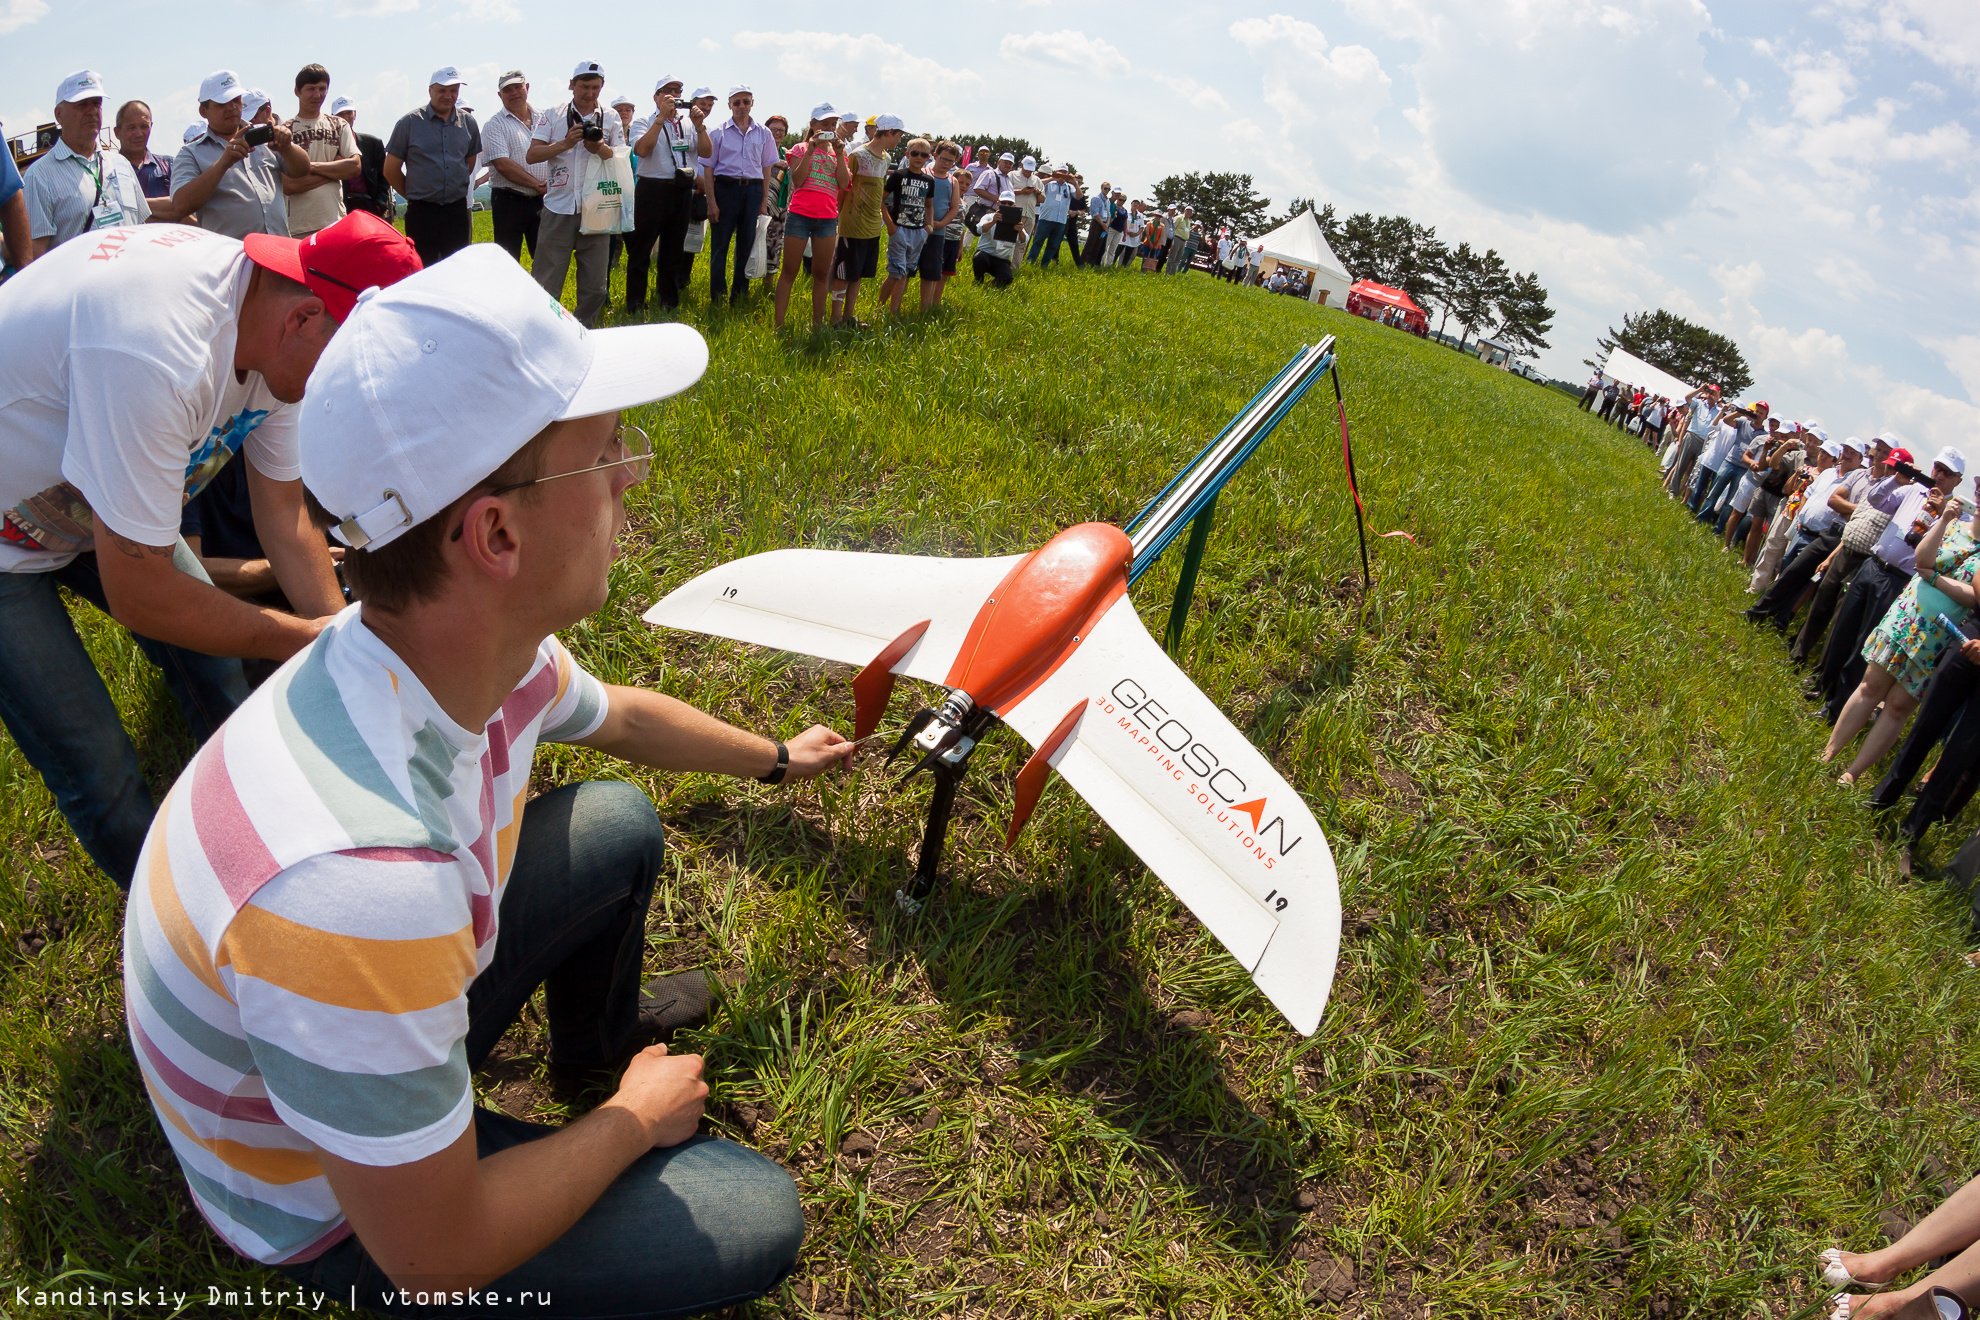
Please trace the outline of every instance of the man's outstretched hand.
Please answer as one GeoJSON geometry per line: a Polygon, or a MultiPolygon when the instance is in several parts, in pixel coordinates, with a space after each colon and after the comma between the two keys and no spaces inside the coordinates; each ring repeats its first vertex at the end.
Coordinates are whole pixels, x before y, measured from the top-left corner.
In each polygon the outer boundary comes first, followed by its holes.
{"type": "Polygon", "coordinates": [[[814,725],[786,742],[789,758],[786,781],[813,778],[831,769],[844,767],[856,752],[859,744],[822,725],[814,725]]]}

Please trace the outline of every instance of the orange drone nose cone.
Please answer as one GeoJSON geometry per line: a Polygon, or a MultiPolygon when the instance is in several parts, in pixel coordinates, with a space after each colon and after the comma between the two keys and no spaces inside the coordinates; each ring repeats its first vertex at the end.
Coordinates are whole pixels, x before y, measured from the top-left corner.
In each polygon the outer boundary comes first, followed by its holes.
{"type": "Polygon", "coordinates": [[[944,682],[946,686],[969,693],[979,707],[1001,714],[1029,694],[1067,658],[1110,606],[1125,593],[1133,548],[1127,533],[1108,523],[1085,523],[1066,529],[1016,564],[978,611],[944,682]]]}

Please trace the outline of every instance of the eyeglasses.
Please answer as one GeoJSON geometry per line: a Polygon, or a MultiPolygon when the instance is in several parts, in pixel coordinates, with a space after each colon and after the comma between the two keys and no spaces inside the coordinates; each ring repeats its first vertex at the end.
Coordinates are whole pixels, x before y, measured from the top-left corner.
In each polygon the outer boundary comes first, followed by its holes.
{"type": "Polygon", "coordinates": [[[916,151],[910,150],[907,154],[910,159],[925,159],[929,157],[930,153],[925,151],[916,151]]]}
{"type": "Polygon", "coordinates": [[[580,469],[536,477],[494,487],[488,492],[496,495],[566,477],[583,474],[620,466],[630,466],[634,484],[645,479],[651,468],[651,446],[647,436],[640,428],[622,423],[615,429],[612,439],[613,446],[624,456],[580,469]]]}
{"type": "MultiPolygon", "coordinates": [[[[613,431],[612,446],[621,453],[621,457],[583,468],[531,478],[492,487],[485,493],[497,495],[567,477],[584,474],[626,465],[631,469],[632,485],[643,481],[650,471],[651,449],[649,438],[640,428],[622,423],[613,431]]],[[[455,528],[449,539],[458,542],[464,531],[464,523],[455,528]]]]}

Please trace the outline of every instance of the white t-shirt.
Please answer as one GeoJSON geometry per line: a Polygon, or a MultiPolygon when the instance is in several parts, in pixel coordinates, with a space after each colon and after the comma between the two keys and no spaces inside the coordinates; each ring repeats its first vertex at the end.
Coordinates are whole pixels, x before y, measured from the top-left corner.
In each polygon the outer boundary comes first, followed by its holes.
{"type": "Polygon", "coordinates": [[[79,156],[59,140],[52,149],[27,169],[23,176],[23,192],[28,210],[32,239],[51,239],[58,245],[93,229],[145,223],[151,212],[132,165],[118,151],[99,149],[94,157],[79,156]]]}
{"type": "MultiPolygon", "coordinates": [[[[576,215],[580,207],[582,178],[581,158],[590,154],[586,146],[581,143],[543,162],[548,168],[548,186],[543,199],[545,209],[561,215],[576,215]]],[[[539,113],[532,137],[536,142],[557,142],[567,137],[570,125],[568,102],[539,113]]],[[[617,151],[626,151],[627,144],[624,126],[615,110],[600,106],[591,116],[595,121],[602,119],[603,143],[617,151]]]]}
{"type": "Polygon", "coordinates": [[[1035,172],[1019,170],[1013,172],[1009,177],[1010,185],[1016,202],[1023,211],[1028,222],[1032,221],[1037,211],[1041,198],[1033,192],[1021,190],[1032,189],[1042,189],[1042,185],[1035,172]]]}
{"type": "Polygon", "coordinates": [[[243,446],[259,472],[278,481],[299,478],[295,410],[275,398],[257,373],[238,380],[233,364],[239,316],[252,269],[239,240],[177,225],[119,228],[90,234],[55,249],[10,280],[0,301],[0,387],[0,572],[51,572],[92,546],[91,513],[113,531],[143,545],[170,546],[177,540],[183,505],[243,446]]]}
{"type": "Polygon", "coordinates": [[[1715,435],[1708,443],[1699,461],[1705,467],[1716,471],[1733,452],[1737,443],[1737,432],[1735,428],[1722,422],[1717,426],[1715,435]]]}

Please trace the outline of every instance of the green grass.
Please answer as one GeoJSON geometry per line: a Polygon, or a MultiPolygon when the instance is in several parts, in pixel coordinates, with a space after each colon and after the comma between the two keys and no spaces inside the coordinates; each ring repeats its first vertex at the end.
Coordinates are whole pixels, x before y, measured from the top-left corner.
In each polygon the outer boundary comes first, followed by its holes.
{"type": "MultiPolygon", "coordinates": [[[[1741,576],[1656,489],[1646,451],[1550,391],[1376,325],[1200,278],[1029,271],[1007,292],[956,285],[939,315],[857,335],[774,337],[762,311],[704,317],[705,262],[688,315],[711,339],[709,378],[682,399],[638,413],[660,458],[635,507],[609,605],[568,639],[602,678],[655,685],[746,725],[780,731],[851,719],[850,670],[641,625],[647,603],[717,561],[789,544],[967,554],[1022,551],[1076,520],[1127,518],[1301,342],[1336,333],[1372,522],[1419,538],[1373,542],[1375,589],[1362,594],[1330,400],[1310,395],[1223,497],[1181,663],[1308,796],[1336,851],[1347,917],[1335,994],[1316,1038],[1297,1039],[1217,946],[1061,784],[1051,788],[1014,856],[999,844],[1021,747],[1006,735],[979,756],[950,844],[947,892],[918,920],[891,902],[917,841],[927,784],[896,793],[878,773],[796,790],[640,773],[559,748],[538,759],[541,782],[626,773],[650,791],[670,829],[671,862],[652,915],[652,964],[716,968],[733,992],[707,1032],[713,1125],[780,1158],[798,1179],[812,1230],[796,1277],[754,1316],[1775,1316],[1814,1314],[1813,1248],[1875,1242],[1881,1215],[1917,1216],[1963,1173],[1976,1136],[1975,982],[1957,963],[1965,905],[1941,886],[1900,884],[1860,805],[1814,763],[1822,738],[1775,643],[1735,619],[1741,576]]],[[[236,1288],[268,1277],[231,1262],[195,1214],[141,1097],[120,1025],[117,894],[81,860],[37,778],[0,742],[0,830],[12,861],[0,897],[0,1282],[21,1282],[236,1288]]],[[[114,629],[89,631],[161,785],[184,744],[159,684],[114,629]]],[[[526,1024],[487,1080],[489,1098],[527,1116],[563,1117],[538,1084],[544,1040],[526,1024]]],[[[1138,588],[1144,619],[1160,632],[1174,562],[1138,588]]]]}

